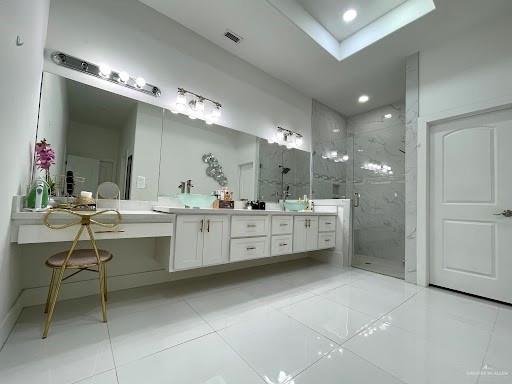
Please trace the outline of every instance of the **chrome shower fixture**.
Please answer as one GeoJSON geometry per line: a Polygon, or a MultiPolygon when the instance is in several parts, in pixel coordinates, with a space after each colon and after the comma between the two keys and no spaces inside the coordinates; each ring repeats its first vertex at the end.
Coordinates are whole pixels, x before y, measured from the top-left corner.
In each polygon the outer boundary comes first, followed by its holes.
{"type": "Polygon", "coordinates": [[[143,77],[132,77],[125,71],[116,71],[106,64],[97,64],[57,51],[51,54],[51,58],[55,64],[78,71],[128,88],[134,90],[156,97],[161,96],[161,90],[156,86],[147,83],[143,77]]]}

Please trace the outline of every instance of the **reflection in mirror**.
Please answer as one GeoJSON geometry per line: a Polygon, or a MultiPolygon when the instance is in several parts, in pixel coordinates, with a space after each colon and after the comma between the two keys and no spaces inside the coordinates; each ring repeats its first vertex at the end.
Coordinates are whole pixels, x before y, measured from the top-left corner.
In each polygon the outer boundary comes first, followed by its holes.
{"type": "Polygon", "coordinates": [[[143,148],[139,148],[137,138],[143,136],[148,140],[154,140],[151,144],[151,151],[160,146],[161,121],[162,109],[49,73],[43,73],[37,141],[45,139],[53,148],[56,156],[55,163],[50,170],[50,176],[55,183],[54,194],[58,196],[79,195],[81,191],[88,191],[96,195],[98,185],[105,182],[112,182],[119,186],[121,199],[156,200],[156,193],[158,174],[158,155],[153,166],[153,170],[140,177],[132,177],[138,166],[155,160],[151,155],[137,156],[137,152],[142,153],[143,148]]]}
{"type": "Polygon", "coordinates": [[[215,165],[219,166],[227,181],[226,187],[232,192],[235,200],[245,199],[253,201],[256,197],[256,181],[257,147],[258,139],[254,136],[217,125],[205,125],[203,121],[190,119],[184,116],[165,111],[162,138],[162,146],[160,167],[159,196],[175,197],[180,191],[180,184],[185,191],[187,179],[192,181],[191,193],[208,195],[222,188],[222,184],[216,176],[215,165]],[[215,164],[211,160],[209,154],[215,158],[215,164]]]}
{"type": "Polygon", "coordinates": [[[259,187],[258,194],[258,199],[265,201],[277,202],[285,197],[288,199],[298,199],[306,195],[310,196],[310,153],[296,148],[289,149],[276,143],[269,144],[266,140],[259,139],[259,156],[260,162],[258,183],[259,187]]]}

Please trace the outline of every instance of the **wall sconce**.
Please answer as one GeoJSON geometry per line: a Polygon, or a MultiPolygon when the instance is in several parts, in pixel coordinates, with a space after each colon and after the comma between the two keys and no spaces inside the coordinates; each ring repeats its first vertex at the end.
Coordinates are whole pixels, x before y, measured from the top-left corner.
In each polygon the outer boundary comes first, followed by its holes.
{"type": "Polygon", "coordinates": [[[109,65],[103,64],[99,65],[59,52],[54,52],[51,56],[53,61],[58,65],[78,71],[123,86],[158,98],[161,94],[161,90],[156,86],[146,83],[145,79],[141,77],[131,77],[127,72],[123,71],[118,72],[111,69],[109,65]]]}
{"type": "Polygon", "coordinates": [[[178,88],[176,100],[174,105],[171,109],[172,113],[176,114],[180,113],[185,114],[191,119],[199,119],[204,120],[206,124],[210,125],[218,121],[221,116],[222,105],[218,102],[182,88],[178,88]]]}
{"type": "Polygon", "coordinates": [[[277,131],[274,137],[266,140],[271,144],[274,143],[281,145],[285,145],[288,149],[301,147],[303,144],[303,135],[281,127],[277,127],[277,131]]]}
{"type": "Polygon", "coordinates": [[[345,162],[349,160],[349,158],[348,154],[343,154],[339,155],[337,150],[332,150],[325,153],[321,155],[322,159],[328,160],[332,160],[336,163],[345,162]]]}

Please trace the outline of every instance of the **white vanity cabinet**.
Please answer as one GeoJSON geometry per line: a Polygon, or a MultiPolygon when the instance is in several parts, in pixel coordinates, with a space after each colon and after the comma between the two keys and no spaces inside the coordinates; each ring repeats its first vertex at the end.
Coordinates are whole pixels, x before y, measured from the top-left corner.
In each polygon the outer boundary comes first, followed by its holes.
{"type": "Polygon", "coordinates": [[[225,263],[229,261],[229,216],[225,215],[178,215],[176,223],[176,234],[174,258],[174,270],[180,270],[225,263]]]}
{"type": "Polygon", "coordinates": [[[301,252],[310,251],[318,249],[318,238],[319,220],[318,216],[296,216],[294,219],[293,242],[293,252],[301,252]]]}
{"type": "Polygon", "coordinates": [[[318,248],[323,249],[331,248],[335,247],[336,234],[335,229],[336,231],[336,222],[337,216],[323,216],[319,218],[319,225],[318,248]]]}

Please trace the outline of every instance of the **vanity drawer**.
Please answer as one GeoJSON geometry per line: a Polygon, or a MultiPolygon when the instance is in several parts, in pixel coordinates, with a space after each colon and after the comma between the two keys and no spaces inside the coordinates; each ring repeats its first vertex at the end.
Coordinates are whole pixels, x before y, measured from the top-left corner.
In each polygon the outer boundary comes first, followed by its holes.
{"type": "Polygon", "coordinates": [[[272,235],[290,234],[293,233],[293,216],[276,216],[272,217],[272,235]]]}
{"type": "Polygon", "coordinates": [[[231,241],[230,257],[230,261],[237,261],[268,257],[267,245],[268,237],[259,237],[257,238],[233,239],[231,241]]]}
{"type": "Polygon", "coordinates": [[[266,236],[269,231],[269,221],[268,216],[253,216],[249,217],[233,216],[232,218],[231,233],[231,237],[239,237],[262,236],[266,236]]]}
{"type": "Polygon", "coordinates": [[[319,249],[323,249],[336,247],[335,246],[335,232],[321,232],[323,233],[319,233],[318,246],[319,249]]]}
{"type": "Polygon", "coordinates": [[[320,232],[324,232],[335,231],[336,227],[336,216],[320,216],[319,219],[319,230],[320,232]]]}
{"type": "Polygon", "coordinates": [[[281,235],[279,236],[272,236],[271,245],[271,255],[273,256],[287,254],[292,254],[292,235],[281,235]]]}

